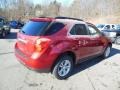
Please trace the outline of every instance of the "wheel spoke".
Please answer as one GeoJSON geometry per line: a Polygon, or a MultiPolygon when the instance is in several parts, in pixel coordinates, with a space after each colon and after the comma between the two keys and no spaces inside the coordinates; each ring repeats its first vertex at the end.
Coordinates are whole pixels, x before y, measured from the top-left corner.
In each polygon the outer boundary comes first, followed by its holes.
{"type": "Polygon", "coordinates": [[[58,73],[60,76],[64,76],[68,74],[70,70],[71,64],[69,60],[64,60],[64,61],[60,63],[62,64],[60,64],[58,69],[58,73]]]}
{"type": "Polygon", "coordinates": [[[68,65],[68,61],[65,61],[65,64],[63,65],[67,66],[68,65]]]}
{"type": "Polygon", "coordinates": [[[59,67],[63,67],[64,65],[63,61],[59,66],[59,67]]]}
{"type": "Polygon", "coordinates": [[[70,68],[70,65],[69,65],[67,66],[66,67],[66,68],[70,68]]]}
{"type": "Polygon", "coordinates": [[[106,50],[105,56],[108,57],[110,53],[110,48],[109,46],[106,50]]]}
{"type": "Polygon", "coordinates": [[[58,75],[63,75],[63,69],[62,69],[58,72],[60,74],[58,75]]]}
{"type": "Polygon", "coordinates": [[[63,75],[67,75],[65,74],[67,73],[64,67],[63,71],[63,75]]]}

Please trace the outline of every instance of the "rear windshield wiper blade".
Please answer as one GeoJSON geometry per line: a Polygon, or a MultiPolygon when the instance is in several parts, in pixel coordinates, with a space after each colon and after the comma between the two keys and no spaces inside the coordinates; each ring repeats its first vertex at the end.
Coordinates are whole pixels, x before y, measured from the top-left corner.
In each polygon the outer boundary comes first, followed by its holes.
{"type": "Polygon", "coordinates": [[[25,34],[25,31],[23,31],[21,32],[25,34]]]}

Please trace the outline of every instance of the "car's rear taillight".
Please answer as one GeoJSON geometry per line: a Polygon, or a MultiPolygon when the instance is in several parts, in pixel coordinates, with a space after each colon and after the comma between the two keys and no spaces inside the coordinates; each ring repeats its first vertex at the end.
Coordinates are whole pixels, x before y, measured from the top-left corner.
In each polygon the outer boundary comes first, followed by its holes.
{"type": "Polygon", "coordinates": [[[47,38],[39,38],[41,39],[37,39],[35,45],[35,51],[39,52],[43,51],[47,49],[49,45],[51,40],[47,38]]]}

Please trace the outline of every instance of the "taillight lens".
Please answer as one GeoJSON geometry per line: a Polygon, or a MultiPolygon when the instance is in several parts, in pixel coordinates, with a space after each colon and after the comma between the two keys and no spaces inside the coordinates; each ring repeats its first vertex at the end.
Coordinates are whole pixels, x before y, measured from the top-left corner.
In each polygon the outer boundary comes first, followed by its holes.
{"type": "Polygon", "coordinates": [[[47,38],[39,38],[41,39],[37,39],[35,45],[35,50],[38,52],[40,52],[46,49],[47,49],[47,48],[49,45],[51,40],[47,38]]]}

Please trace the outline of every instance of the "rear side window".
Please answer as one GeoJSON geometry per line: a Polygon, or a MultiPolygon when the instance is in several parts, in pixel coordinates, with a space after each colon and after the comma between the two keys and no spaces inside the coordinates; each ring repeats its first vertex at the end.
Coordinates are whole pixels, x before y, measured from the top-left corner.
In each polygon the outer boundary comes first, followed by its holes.
{"type": "Polygon", "coordinates": [[[88,32],[85,25],[83,24],[77,24],[75,25],[74,25],[70,32],[70,34],[75,35],[88,35],[88,32]]]}
{"type": "Polygon", "coordinates": [[[65,25],[64,24],[59,22],[54,22],[56,23],[51,24],[48,28],[45,33],[45,35],[51,35],[59,31],[64,28],[65,25]]]}
{"type": "Polygon", "coordinates": [[[30,21],[19,31],[22,33],[27,34],[25,35],[36,36],[43,35],[43,34],[45,30],[48,26],[50,23],[50,22],[41,21],[41,22],[30,21]]]}

